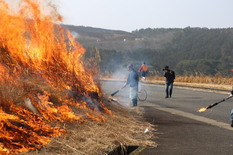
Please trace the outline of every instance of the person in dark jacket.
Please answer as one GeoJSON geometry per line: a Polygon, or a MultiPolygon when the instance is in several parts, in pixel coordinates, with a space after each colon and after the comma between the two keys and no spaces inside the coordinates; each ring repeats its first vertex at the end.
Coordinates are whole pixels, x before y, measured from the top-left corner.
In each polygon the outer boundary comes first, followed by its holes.
{"type": "Polygon", "coordinates": [[[123,87],[123,88],[127,86],[128,84],[130,87],[130,92],[129,96],[131,100],[133,106],[137,106],[138,89],[138,87],[139,77],[137,73],[134,69],[132,64],[130,64],[129,66],[128,64],[128,68],[129,74],[127,80],[123,87]]]}
{"type": "Polygon", "coordinates": [[[166,77],[166,81],[165,88],[166,94],[165,98],[169,98],[169,97],[171,98],[172,97],[173,85],[175,77],[175,72],[169,69],[169,66],[165,66],[164,70],[163,68],[164,74],[165,79],[166,77]]]}

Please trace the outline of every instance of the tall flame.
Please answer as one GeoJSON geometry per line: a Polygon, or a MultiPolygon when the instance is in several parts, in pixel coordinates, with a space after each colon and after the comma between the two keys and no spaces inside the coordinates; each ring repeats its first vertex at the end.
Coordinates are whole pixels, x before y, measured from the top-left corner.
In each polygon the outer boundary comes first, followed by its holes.
{"type": "MultiPolygon", "coordinates": [[[[8,154],[32,150],[47,144],[51,141],[50,137],[62,135],[65,131],[59,127],[50,126],[49,122],[54,121],[64,122],[67,121],[75,121],[84,119],[82,115],[77,115],[71,110],[71,106],[79,106],[80,108],[99,109],[106,113],[111,114],[111,111],[104,107],[102,103],[96,99],[100,96],[100,91],[93,79],[92,75],[85,70],[80,59],[85,50],[80,44],[76,42],[71,33],[57,24],[62,21],[61,17],[56,11],[56,7],[52,5],[44,6],[45,0],[21,0],[17,10],[13,10],[4,0],[0,0],[0,21],[1,25],[0,34],[0,120],[0,152],[8,154]],[[98,95],[95,99],[91,99],[91,96],[96,93],[98,95]]],[[[103,115],[94,116],[87,112],[86,117],[99,121],[104,121],[103,115]]]]}

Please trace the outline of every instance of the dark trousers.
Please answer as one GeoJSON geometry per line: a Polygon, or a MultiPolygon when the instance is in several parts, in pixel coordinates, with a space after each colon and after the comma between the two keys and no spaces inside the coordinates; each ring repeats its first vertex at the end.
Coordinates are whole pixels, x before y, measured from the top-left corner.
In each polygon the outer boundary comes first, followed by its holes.
{"type": "Polygon", "coordinates": [[[132,102],[133,107],[134,106],[137,106],[137,102],[138,92],[138,86],[134,86],[136,87],[130,87],[130,98],[132,102]]]}
{"type": "Polygon", "coordinates": [[[136,99],[132,99],[132,102],[133,106],[137,106],[137,97],[136,99]]]}
{"type": "Polygon", "coordinates": [[[147,74],[148,73],[143,71],[141,75],[143,76],[141,77],[146,77],[147,74]]]}
{"type": "Polygon", "coordinates": [[[172,96],[173,84],[174,83],[166,83],[165,85],[166,97],[171,97],[172,96]]]}

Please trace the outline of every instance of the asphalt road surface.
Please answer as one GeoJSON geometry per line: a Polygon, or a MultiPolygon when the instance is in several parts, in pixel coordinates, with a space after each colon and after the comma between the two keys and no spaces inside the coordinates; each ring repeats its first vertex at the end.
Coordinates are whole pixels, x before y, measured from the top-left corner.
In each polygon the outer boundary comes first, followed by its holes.
{"type": "MultiPolygon", "coordinates": [[[[173,97],[171,98],[165,99],[165,94],[164,87],[150,84],[145,84],[141,87],[146,90],[148,94],[147,100],[143,102],[139,102],[139,107],[144,108],[144,117],[149,122],[156,125],[157,130],[155,134],[156,138],[154,139],[158,145],[156,148],[141,148],[135,151],[134,154],[147,155],[220,155],[233,155],[233,129],[230,125],[230,112],[233,107],[233,98],[230,99],[202,113],[196,112],[201,108],[206,107],[211,104],[215,103],[229,96],[229,94],[224,94],[220,93],[186,89],[174,87],[173,97]]],[[[106,94],[110,94],[121,87],[124,84],[120,82],[105,82],[103,84],[103,90],[106,94]]],[[[127,88],[120,91],[115,97],[118,98],[118,102],[121,102],[121,98],[128,98],[128,90],[127,88]]]]}

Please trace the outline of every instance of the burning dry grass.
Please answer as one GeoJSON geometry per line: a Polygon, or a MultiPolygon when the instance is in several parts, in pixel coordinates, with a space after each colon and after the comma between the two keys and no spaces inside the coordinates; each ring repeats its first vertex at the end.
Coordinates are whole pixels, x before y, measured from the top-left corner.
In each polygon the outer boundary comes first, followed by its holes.
{"type": "Polygon", "coordinates": [[[88,105],[90,101],[85,101],[86,103],[82,105],[76,105],[77,102],[66,104],[64,104],[64,100],[60,101],[59,97],[64,97],[64,94],[68,94],[67,90],[59,89],[55,89],[43,81],[37,80],[36,76],[32,78],[28,73],[28,77],[20,80],[16,87],[16,81],[12,80],[7,80],[3,83],[1,83],[0,94],[2,112],[0,112],[2,118],[7,118],[1,124],[1,131],[13,139],[10,140],[0,134],[0,142],[3,142],[5,148],[9,149],[6,153],[13,154],[30,150],[37,150],[22,154],[49,154],[53,155],[58,154],[103,154],[111,151],[120,145],[130,145],[151,146],[155,146],[155,143],[149,140],[153,135],[153,126],[143,121],[139,115],[105,99],[98,101],[105,104],[105,109],[92,108],[88,105]],[[36,112],[31,109],[26,103],[22,96],[29,96],[32,107],[36,109],[36,112]],[[38,92],[48,92],[48,95],[43,97],[37,95],[38,92]],[[149,128],[149,132],[144,134],[145,128],[149,128]],[[41,102],[36,103],[36,100],[40,100],[41,102]],[[45,103],[49,105],[44,105],[45,103]]]}
{"type": "Polygon", "coordinates": [[[108,107],[114,111],[114,115],[112,115],[112,111],[106,108],[99,88],[96,81],[91,73],[85,69],[81,58],[85,50],[75,39],[68,30],[64,30],[60,25],[54,24],[63,21],[61,17],[56,11],[56,7],[46,0],[21,0],[16,10],[11,10],[9,5],[4,0],[0,0],[0,21],[2,24],[0,31],[0,119],[0,154],[14,154],[36,150],[38,151],[29,153],[54,154],[97,154],[110,151],[111,149],[120,144],[127,145],[154,144],[147,141],[148,135],[143,135],[143,123],[131,116],[128,111],[121,108],[117,110],[111,106],[108,107]],[[50,3],[46,8],[46,2],[50,3]]]}
{"type": "MultiPolygon", "coordinates": [[[[79,43],[77,43],[71,33],[55,23],[61,21],[61,16],[56,12],[56,8],[51,3],[47,8],[44,0],[25,0],[19,1],[19,8],[13,12],[5,1],[0,0],[0,21],[2,24],[0,31],[1,36],[0,41],[0,132],[0,152],[3,154],[15,154],[43,148],[42,147],[51,143],[52,139],[64,135],[67,131],[70,137],[64,137],[68,139],[80,130],[87,131],[95,133],[90,126],[95,126],[94,124],[105,123],[107,118],[112,116],[112,112],[105,107],[101,97],[100,89],[93,78],[93,75],[84,68],[81,58],[85,50],[79,43]],[[88,125],[86,129],[81,128],[81,122],[88,125]],[[44,14],[44,9],[48,12],[52,14],[44,14]],[[92,124],[87,121],[92,120],[92,124]]],[[[78,151],[66,143],[63,145],[72,149],[78,151]]],[[[59,145],[61,140],[55,140],[59,145]]],[[[87,141],[90,141],[91,137],[87,137],[87,141]]]]}
{"type": "MultiPolygon", "coordinates": [[[[100,122],[92,121],[78,122],[73,124],[69,123],[64,123],[63,126],[67,132],[63,137],[53,139],[51,143],[43,148],[39,150],[29,152],[29,154],[46,154],[50,155],[65,154],[86,154],[91,155],[102,154],[106,154],[113,150],[119,146],[131,146],[129,145],[138,146],[156,146],[155,142],[150,140],[154,135],[154,128],[151,124],[144,122],[140,115],[121,106],[114,103],[107,101],[103,101],[108,104],[106,104],[107,108],[113,112],[113,116],[109,116],[105,117],[105,122],[100,122]],[[147,127],[150,132],[144,133],[144,132],[147,127]]],[[[24,154],[26,155],[28,153],[23,153],[24,154]]]]}

